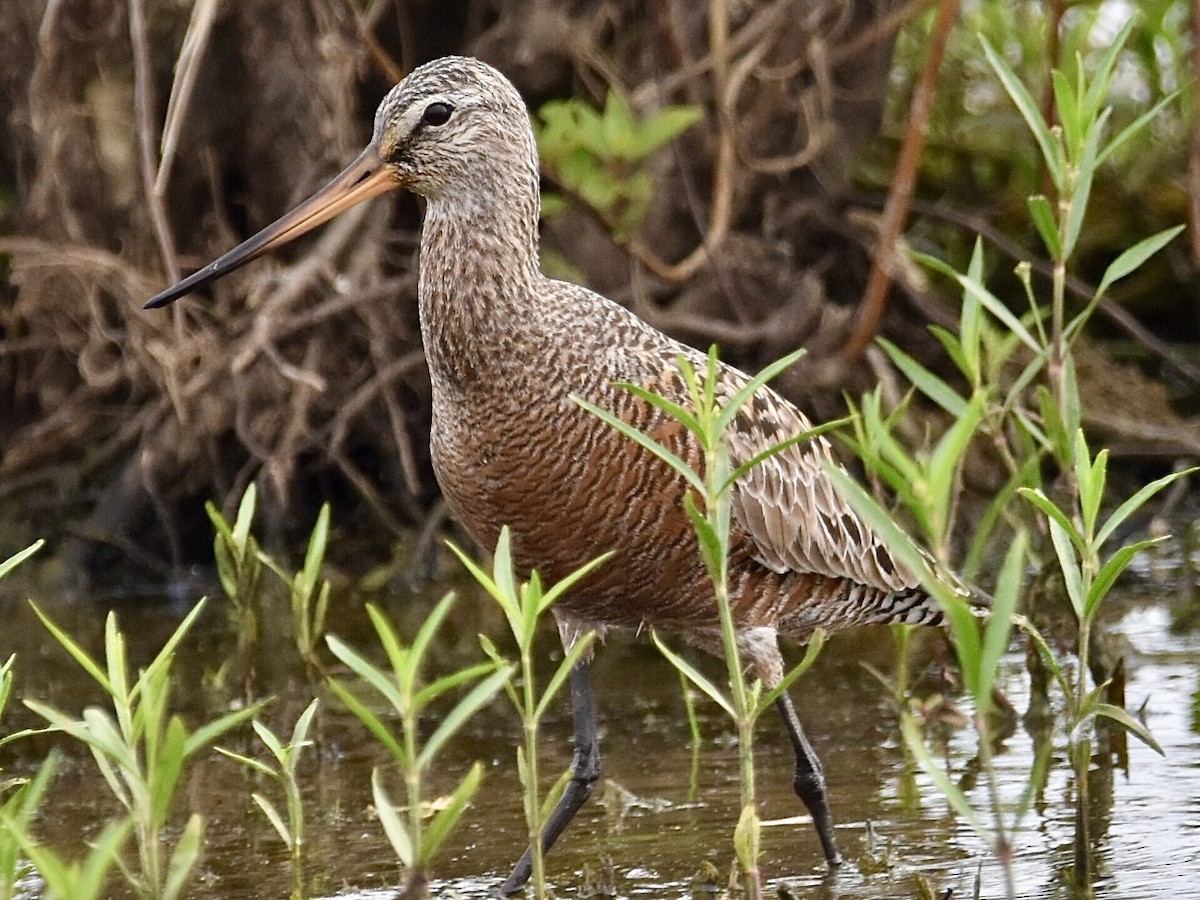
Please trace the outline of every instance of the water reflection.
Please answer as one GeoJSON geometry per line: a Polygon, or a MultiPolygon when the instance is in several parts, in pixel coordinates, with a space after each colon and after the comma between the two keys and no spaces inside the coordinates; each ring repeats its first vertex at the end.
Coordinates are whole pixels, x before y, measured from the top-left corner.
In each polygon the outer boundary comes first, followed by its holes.
{"type": "MultiPolygon", "coordinates": [[[[917,877],[957,897],[971,897],[980,864],[985,896],[995,895],[1002,880],[981,839],[949,807],[926,776],[905,759],[890,699],[860,661],[890,672],[891,638],[881,629],[836,638],[794,694],[825,767],[847,864],[831,876],[791,787],[792,756],[774,718],[763,718],[758,761],[764,820],[779,820],[764,831],[762,870],[795,896],[847,899],[915,896],[917,877]]],[[[691,746],[676,675],[654,650],[639,642],[617,636],[600,652],[594,672],[602,720],[606,786],[600,800],[586,805],[548,860],[557,895],[585,897],[597,882],[611,882],[618,896],[667,900],[706,896],[699,883],[714,871],[727,878],[738,802],[736,753],[723,718],[701,704],[703,741],[696,754],[691,746]]],[[[1171,627],[1175,610],[1157,598],[1144,602],[1131,595],[1115,603],[1111,628],[1129,641],[1127,698],[1168,752],[1165,760],[1133,740],[1126,772],[1098,763],[1089,774],[1102,897],[1194,896],[1200,880],[1200,637],[1171,627]]],[[[316,747],[303,771],[309,822],[308,870],[314,897],[383,898],[397,881],[398,866],[371,810],[370,770],[387,758],[330,696],[315,722],[316,747]]],[[[453,786],[475,758],[488,768],[484,785],[437,871],[434,897],[489,898],[523,848],[524,834],[514,756],[519,727],[501,703],[475,719],[433,775],[432,791],[453,786]]],[[[179,806],[200,811],[208,821],[206,851],[190,897],[230,899],[288,895],[287,851],[250,801],[251,792],[275,789],[215,754],[198,762],[182,787],[179,806]]],[[[1049,740],[1055,758],[1014,843],[1018,893],[1023,897],[1070,897],[1060,873],[1071,861],[1074,792],[1062,735],[1045,715],[1028,717],[995,747],[1002,802],[1010,811],[1021,801],[1036,749],[1049,740]]],[[[7,582],[0,589],[0,654],[18,651],[17,694],[38,697],[75,712],[103,698],[36,623],[22,599],[27,591],[7,582]]],[[[40,833],[59,851],[80,850],[117,809],[87,754],[72,746],[55,783],[40,833]]],[[[216,604],[180,654],[176,702],[194,713],[212,716],[230,695],[213,689],[214,673],[232,644],[216,604]]],[[[283,642],[266,650],[259,672],[263,691],[277,695],[265,718],[275,731],[287,730],[313,694],[283,642]]],[[[135,663],[148,659],[175,624],[159,610],[143,604],[120,609],[135,663]]],[[[462,601],[444,648],[448,668],[473,657],[475,629],[489,626],[491,611],[462,601]]],[[[979,808],[986,808],[986,785],[969,780],[977,748],[970,730],[949,730],[944,753],[979,808]]],[[[48,605],[53,616],[95,654],[100,652],[103,615],[88,604],[48,605]]],[[[569,763],[569,718],[565,707],[546,725],[545,772],[553,773],[569,763]]],[[[1017,710],[1027,710],[1032,699],[1022,651],[1014,650],[1006,659],[1002,686],[1017,710]]],[[[360,606],[347,602],[331,614],[331,629],[364,649],[373,646],[360,606]]],[[[52,742],[41,738],[4,749],[4,775],[30,773],[52,742]]],[[[389,610],[403,634],[412,634],[427,602],[398,596],[389,610]]],[[[37,722],[15,703],[4,725],[10,730],[37,722]]],[[[240,733],[226,744],[240,754],[259,752],[248,734],[240,733]]]]}

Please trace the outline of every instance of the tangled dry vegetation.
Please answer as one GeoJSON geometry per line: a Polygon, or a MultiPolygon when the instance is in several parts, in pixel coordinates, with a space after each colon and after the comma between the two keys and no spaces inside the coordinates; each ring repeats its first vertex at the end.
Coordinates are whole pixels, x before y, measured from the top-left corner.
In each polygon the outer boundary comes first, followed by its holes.
{"type": "Polygon", "coordinates": [[[375,103],[404,70],[450,51],[479,55],[512,76],[533,107],[553,97],[579,95],[601,100],[612,87],[643,111],[673,102],[699,104],[704,121],[655,162],[656,195],[637,241],[621,249],[581,211],[548,225],[545,239],[591,282],[670,331],[698,343],[720,340],[727,354],[750,366],[804,343],[812,351],[807,375],[793,376],[792,389],[808,383],[845,337],[871,237],[853,227],[838,207],[854,149],[875,134],[886,83],[892,38],[905,16],[869,3],[710,4],[727,27],[714,27],[701,5],[664,2],[472,2],[448,14],[437,3],[265,0],[253,4],[148,0],[21,0],[0,11],[2,97],[9,138],[2,150],[6,194],[0,251],[6,263],[0,316],[0,502],[33,530],[54,532],[63,522],[90,548],[111,546],[148,564],[204,554],[188,532],[204,497],[227,502],[260,476],[277,519],[325,493],[370,507],[357,521],[396,530],[421,520],[437,494],[426,460],[428,390],[413,301],[419,209],[413,200],[374,204],[343,217],[293,253],[258,263],[166,314],[142,311],[146,297],[276,217],[338,170],[366,142],[375,103]]]}

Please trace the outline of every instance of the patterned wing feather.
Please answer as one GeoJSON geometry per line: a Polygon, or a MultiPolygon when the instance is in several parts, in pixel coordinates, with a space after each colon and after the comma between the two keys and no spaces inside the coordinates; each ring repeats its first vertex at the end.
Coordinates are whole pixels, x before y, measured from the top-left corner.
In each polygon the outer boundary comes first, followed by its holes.
{"type": "MultiPolygon", "coordinates": [[[[844,578],[889,591],[900,591],[917,586],[917,580],[894,560],[878,538],[837,493],[824,470],[824,463],[834,461],[829,442],[820,437],[791,446],[748,471],[735,486],[732,495],[732,514],[757,546],[756,559],[776,572],[799,571],[844,578]]],[[[734,466],[741,465],[780,442],[813,427],[805,415],[772,390],[761,388],[735,417],[726,435],[734,466]]],[[[723,372],[723,392],[730,396],[744,383],[742,373],[727,367],[723,372]]]]}

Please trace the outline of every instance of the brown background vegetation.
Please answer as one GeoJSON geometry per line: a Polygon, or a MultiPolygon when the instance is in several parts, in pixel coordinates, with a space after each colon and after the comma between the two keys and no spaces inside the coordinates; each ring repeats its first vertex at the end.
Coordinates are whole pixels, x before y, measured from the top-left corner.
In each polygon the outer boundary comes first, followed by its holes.
{"type": "MultiPolygon", "coordinates": [[[[839,389],[861,389],[878,379],[869,365],[844,366],[841,355],[866,280],[879,205],[852,194],[853,168],[879,131],[897,30],[928,4],[818,0],[710,3],[728,16],[728,34],[713,33],[705,4],[663,0],[609,0],[605,2],[262,0],[206,4],[160,0],[14,0],[0,9],[0,101],[7,127],[1,149],[0,307],[0,518],[15,522],[13,544],[66,529],[79,538],[84,567],[98,567],[107,547],[154,570],[209,555],[201,501],[212,497],[229,509],[250,479],[261,479],[268,521],[285,533],[325,497],[336,498],[345,528],[399,533],[424,520],[437,495],[427,459],[428,388],[416,322],[415,253],[421,211],[412,197],[357,209],[284,254],[255,264],[163,313],[141,310],[148,296],[274,219],[343,166],[367,140],[375,104],[405,70],[447,52],[477,55],[508,73],[534,109],[551,98],[581,96],[598,103],[614,88],[642,112],[676,103],[698,104],[706,117],[653,162],[656,195],[635,247],[622,247],[578,208],[544,226],[544,242],[589,282],[660,327],[699,346],[718,340],[724,356],[750,369],[803,344],[810,353],[782,387],[819,417],[840,412],[839,389]],[[167,107],[171,96],[192,76],[191,94],[167,107]],[[159,148],[164,121],[174,149],[159,148]],[[694,256],[707,234],[715,250],[694,256]],[[721,141],[733,148],[723,165],[721,141]]],[[[904,272],[883,328],[911,348],[929,347],[924,324],[952,315],[904,272]]]]}

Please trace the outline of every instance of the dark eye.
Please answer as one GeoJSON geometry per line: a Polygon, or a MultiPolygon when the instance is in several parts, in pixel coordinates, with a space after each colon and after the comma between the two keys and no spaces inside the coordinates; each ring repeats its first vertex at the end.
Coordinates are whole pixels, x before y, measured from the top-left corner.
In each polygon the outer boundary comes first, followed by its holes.
{"type": "Polygon", "coordinates": [[[450,105],[440,102],[435,102],[427,106],[423,114],[422,121],[424,125],[436,127],[445,124],[451,116],[453,109],[450,105]]]}

